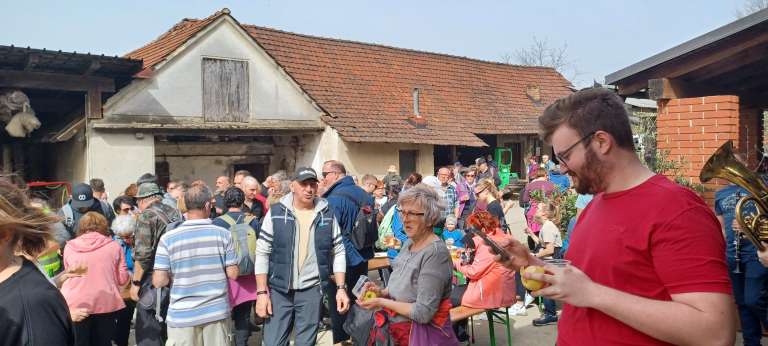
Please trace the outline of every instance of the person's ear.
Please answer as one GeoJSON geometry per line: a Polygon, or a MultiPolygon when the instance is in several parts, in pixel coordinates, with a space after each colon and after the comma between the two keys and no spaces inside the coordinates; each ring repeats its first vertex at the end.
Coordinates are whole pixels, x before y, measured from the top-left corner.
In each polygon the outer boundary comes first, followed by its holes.
{"type": "Polygon", "coordinates": [[[604,131],[596,131],[594,137],[593,142],[597,144],[597,152],[603,155],[608,154],[615,144],[615,141],[612,135],[604,131]]]}

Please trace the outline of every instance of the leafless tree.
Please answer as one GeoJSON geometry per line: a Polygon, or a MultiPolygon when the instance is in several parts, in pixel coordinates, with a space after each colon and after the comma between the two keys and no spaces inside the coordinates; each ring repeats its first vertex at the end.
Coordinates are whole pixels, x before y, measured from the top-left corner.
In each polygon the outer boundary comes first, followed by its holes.
{"type": "Polygon", "coordinates": [[[539,66],[552,67],[569,80],[575,84],[575,79],[578,77],[579,73],[574,63],[568,58],[567,49],[568,47],[566,43],[559,47],[550,46],[549,42],[545,39],[540,39],[534,36],[531,45],[525,48],[519,49],[512,54],[506,53],[501,56],[501,61],[510,64],[517,64],[527,66],[539,66]]]}
{"type": "Polygon", "coordinates": [[[749,15],[755,12],[768,8],[768,0],[745,0],[743,5],[741,9],[736,10],[736,14],[735,14],[737,18],[741,18],[749,15]]]}

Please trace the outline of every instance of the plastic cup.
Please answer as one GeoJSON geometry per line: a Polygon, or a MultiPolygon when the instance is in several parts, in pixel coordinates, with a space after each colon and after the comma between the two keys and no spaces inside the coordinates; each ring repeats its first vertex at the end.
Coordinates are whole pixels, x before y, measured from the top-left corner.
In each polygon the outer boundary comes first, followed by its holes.
{"type": "Polygon", "coordinates": [[[549,265],[561,268],[565,268],[571,264],[571,261],[563,259],[547,259],[543,261],[549,265]]]}

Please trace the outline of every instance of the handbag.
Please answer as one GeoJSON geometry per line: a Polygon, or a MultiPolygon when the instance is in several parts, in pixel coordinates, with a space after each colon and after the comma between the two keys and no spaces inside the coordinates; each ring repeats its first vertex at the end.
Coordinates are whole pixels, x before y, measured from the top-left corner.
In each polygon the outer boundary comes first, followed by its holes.
{"type": "Polygon", "coordinates": [[[364,309],[358,305],[352,305],[352,306],[347,314],[346,319],[343,325],[343,329],[351,338],[354,345],[367,345],[374,322],[373,311],[364,309]]]}
{"type": "MultiPolygon", "coordinates": [[[[169,304],[170,289],[166,287],[156,288],[151,284],[151,278],[143,280],[139,290],[139,298],[137,305],[143,309],[146,310],[155,312],[155,319],[159,322],[164,322],[167,312],[169,304]]],[[[145,277],[151,277],[149,274],[145,277]]]]}
{"type": "Polygon", "coordinates": [[[453,331],[450,320],[447,320],[441,328],[432,323],[422,324],[423,323],[412,322],[409,343],[409,345],[428,346],[458,346],[459,342],[453,331]]]}

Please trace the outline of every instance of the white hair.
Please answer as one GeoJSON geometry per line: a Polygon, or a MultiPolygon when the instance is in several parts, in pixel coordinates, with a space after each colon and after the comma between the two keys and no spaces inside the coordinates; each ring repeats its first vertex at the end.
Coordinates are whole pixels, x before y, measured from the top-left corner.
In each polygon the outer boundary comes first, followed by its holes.
{"type": "Polygon", "coordinates": [[[259,184],[258,180],[254,177],[250,176],[245,176],[241,182],[241,186],[245,187],[246,186],[250,185],[254,185],[258,186],[259,184]]]}
{"type": "Polygon", "coordinates": [[[114,220],[112,224],[111,228],[114,233],[119,236],[129,236],[133,235],[137,227],[137,223],[135,218],[130,215],[118,215],[114,220]]]}

